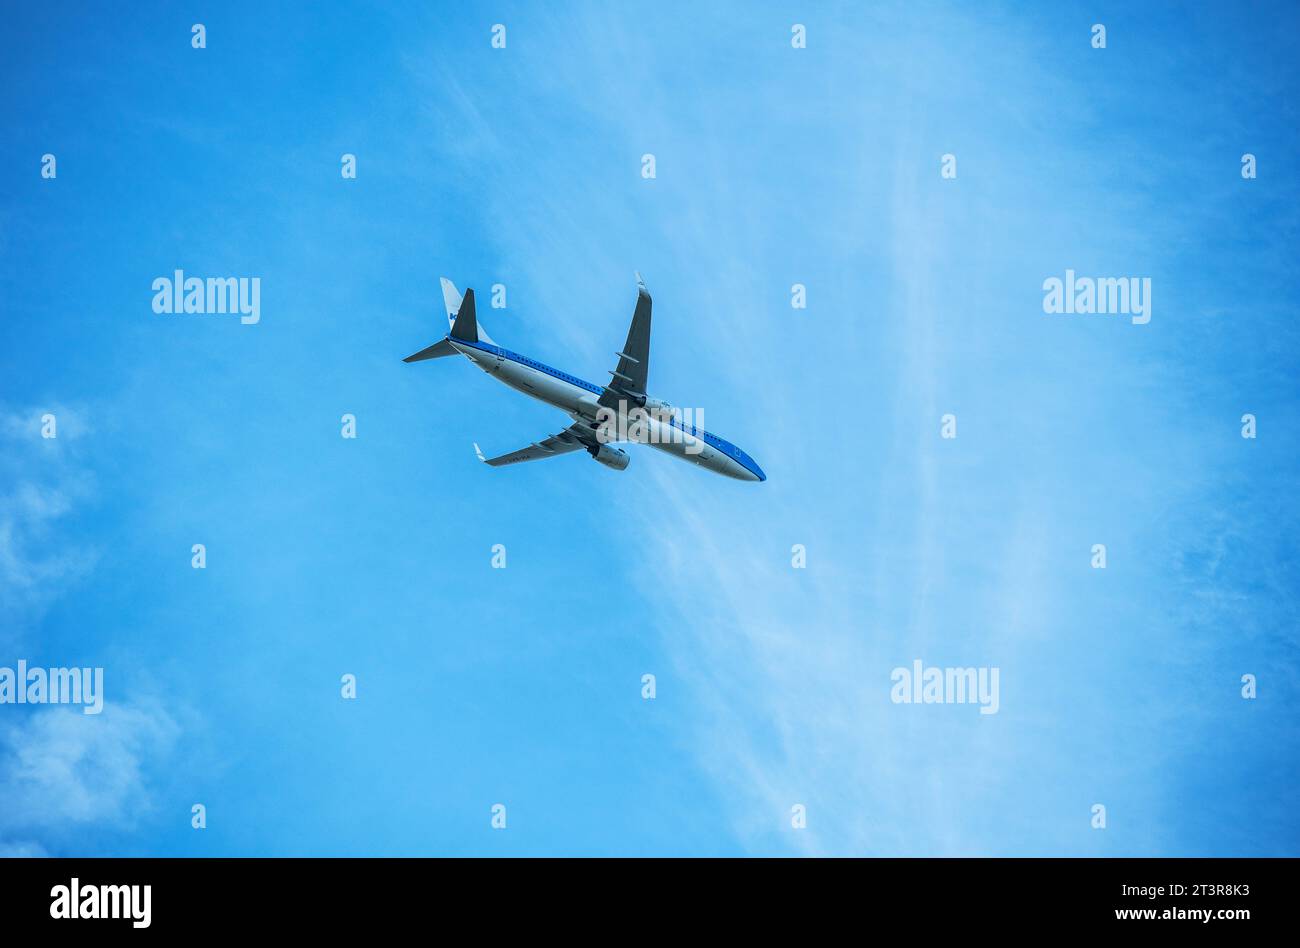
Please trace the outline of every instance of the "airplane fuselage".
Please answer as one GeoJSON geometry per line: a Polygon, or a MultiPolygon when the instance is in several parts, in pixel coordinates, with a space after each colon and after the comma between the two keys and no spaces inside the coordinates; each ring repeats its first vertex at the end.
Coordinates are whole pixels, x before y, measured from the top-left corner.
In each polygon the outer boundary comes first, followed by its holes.
{"type": "MultiPolygon", "coordinates": [[[[486,341],[468,341],[449,336],[446,341],[491,377],[516,390],[564,411],[577,422],[594,423],[601,409],[598,400],[603,391],[601,387],[486,341]]],[[[652,413],[642,421],[650,446],[720,474],[744,481],[765,481],[766,476],[756,462],[738,447],[704,430],[671,418],[658,418],[652,413]]]]}

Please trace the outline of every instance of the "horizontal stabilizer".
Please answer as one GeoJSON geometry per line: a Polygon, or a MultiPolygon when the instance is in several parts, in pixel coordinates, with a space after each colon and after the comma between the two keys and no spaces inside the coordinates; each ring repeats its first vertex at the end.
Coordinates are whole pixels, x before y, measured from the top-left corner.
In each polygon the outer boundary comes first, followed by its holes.
{"type": "Polygon", "coordinates": [[[454,347],[445,338],[438,342],[404,359],[404,363],[411,363],[450,356],[458,354],[454,347]]]}

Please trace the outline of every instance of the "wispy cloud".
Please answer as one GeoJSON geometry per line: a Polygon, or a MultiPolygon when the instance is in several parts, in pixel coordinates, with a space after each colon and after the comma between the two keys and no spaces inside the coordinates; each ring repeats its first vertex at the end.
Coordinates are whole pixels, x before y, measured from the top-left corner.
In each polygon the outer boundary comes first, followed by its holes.
{"type": "Polygon", "coordinates": [[[29,841],[18,840],[7,842],[0,840],[0,858],[47,858],[50,854],[41,844],[34,841],[29,841]]]}
{"type": "Polygon", "coordinates": [[[97,483],[89,468],[79,460],[76,442],[90,431],[85,411],[61,405],[46,408],[6,409],[0,412],[0,594],[0,645],[15,645],[39,619],[50,602],[92,569],[99,554],[94,545],[72,540],[62,526],[77,506],[93,502],[97,483]],[[56,438],[42,438],[43,416],[54,415],[56,438]]]}
{"type": "Polygon", "coordinates": [[[179,736],[180,727],[172,714],[156,701],[131,704],[108,703],[101,715],[85,716],[78,708],[50,707],[32,711],[22,719],[0,725],[0,796],[6,803],[0,814],[0,831],[11,837],[10,846],[38,831],[66,840],[69,830],[90,825],[100,830],[130,828],[153,805],[146,773],[150,761],[168,752],[179,736]]]}
{"type": "MultiPolygon", "coordinates": [[[[79,707],[4,708],[0,728],[0,855],[37,856],[71,845],[69,830],[87,826],[99,829],[130,828],[150,806],[149,763],[170,751],[180,731],[175,717],[155,700],[124,701],[112,695],[100,715],[85,715],[79,707]]],[[[34,645],[33,635],[47,609],[94,568],[99,550],[74,531],[73,520],[97,498],[97,480],[79,445],[93,433],[89,412],[80,407],[56,404],[0,411],[0,630],[0,643],[10,663],[34,645]],[[42,437],[46,414],[54,416],[56,438],[42,437]]]]}

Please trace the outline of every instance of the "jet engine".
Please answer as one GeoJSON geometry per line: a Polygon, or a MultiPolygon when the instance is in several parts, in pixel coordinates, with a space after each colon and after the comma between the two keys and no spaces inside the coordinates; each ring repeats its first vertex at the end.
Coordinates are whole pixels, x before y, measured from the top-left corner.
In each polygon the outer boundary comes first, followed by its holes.
{"type": "Polygon", "coordinates": [[[621,471],[627,468],[630,462],[629,454],[620,449],[611,447],[605,444],[597,444],[587,448],[588,453],[598,462],[612,469],[621,471]]]}

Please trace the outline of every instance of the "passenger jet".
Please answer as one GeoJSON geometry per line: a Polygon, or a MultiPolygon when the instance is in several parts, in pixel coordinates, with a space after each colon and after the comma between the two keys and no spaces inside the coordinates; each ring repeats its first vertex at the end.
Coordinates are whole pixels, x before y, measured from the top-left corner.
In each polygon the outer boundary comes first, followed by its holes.
{"type": "Polygon", "coordinates": [[[489,459],[475,446],[479,459],[494,467],[554,457],[583,450],[600,463],[615,470],[624,470],[631,460],[626,452],[612,445],[610,432],[639,432],[635,439],[719,474],[746,481],[766,481],[766,476],[754,460],[740,448],[694,425],[683,421],[670,404],[647,394],[652,298],[638,273],[638,297],[627,338],[608,386],[597,385],[496,345],[477,322],[473,289],[467,289],[463,298],[448,278],[441,281],[450,332],[442,340],[402,360],[411,363],[461,354],[494,379],[569,414],[574,423],[561,432],[519,450],[489,459]],[[611,418],[624,422],[634,414],[640,425],[611,424],[611,418]]]}

